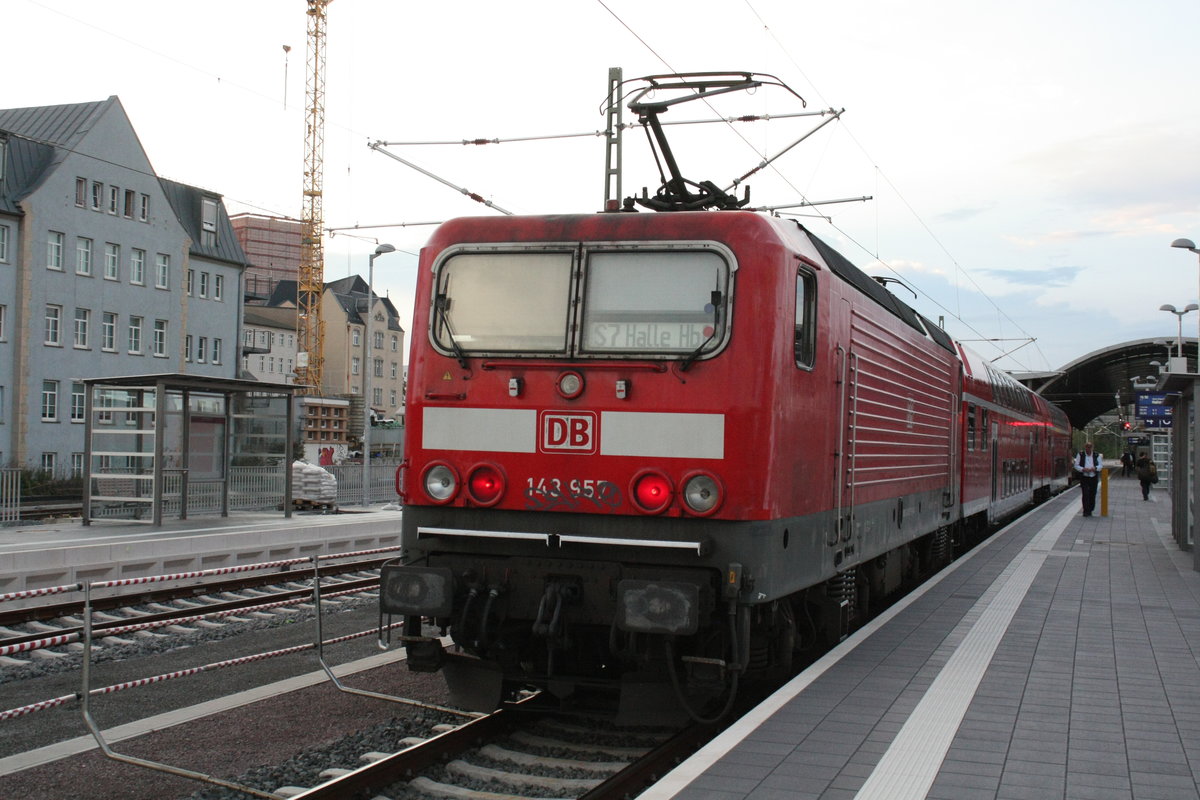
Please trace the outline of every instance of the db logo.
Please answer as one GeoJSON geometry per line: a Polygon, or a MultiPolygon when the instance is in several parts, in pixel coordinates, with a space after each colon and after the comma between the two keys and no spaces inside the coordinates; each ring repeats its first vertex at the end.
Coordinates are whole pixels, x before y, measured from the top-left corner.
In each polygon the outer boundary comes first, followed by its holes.
{"type": "Polygon", "coordinates": [[[543,412],[539,420],[539,451],[544,452],[572,452],[584,454],[593,454],[596,450],[596,415],[591,413],[562,414],[543,412]]]}

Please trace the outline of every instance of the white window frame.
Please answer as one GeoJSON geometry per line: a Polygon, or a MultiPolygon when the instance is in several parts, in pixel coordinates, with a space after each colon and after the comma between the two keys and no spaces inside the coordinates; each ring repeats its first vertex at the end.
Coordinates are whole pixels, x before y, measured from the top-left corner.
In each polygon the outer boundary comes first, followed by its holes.
{"type": "Polygon", "coordinates": [[[74,381],[71,385],[70,416],[71,422],[80,423],[85,421],[85,406],[86,394],[85,383],[78,381],[74,381]]]}
{"type": "Polygon", "coordinates": [[[193,335],[187,334],[185,337],[185,361],[189,363],[193,361],[192,349],[193,343],[193,335]]]}
{"type": "Polygon", "coordinates": [[[134,248],[131,250],[130,273],[130,283],[137,285],[145,285],[145,262],[146,252],[144,249],[134,248]]]}
{"type": "Polygon", "coordinates": [[[120,245],[106,241],[105,248],[104,279],[108,280],[119,281],[120,249],[120,245]]]}
{"type": "Polygon", "coordinates": [[[92,181],[91,186],[91,195],[90,206],[93,211],[101,211],[103,207],[104,195],[104,183],[97,181],[92,181]]]}
{"type": "Polygon", "coordinates": [[[92,245],[91,240],[84,236],[76,236],[76,275],[91,275],[91,257],[92,245]]]}
{"type": "Polygon", "coordinates": [[[58,392],[59,382],[55,380],[42,380],[41,405],[41,420],[47,422],[58,422],[58,392]]]}
{"type": "Polygon", "coordinates": [[[206,363],[208,343],[208,337],[204,336],[199,336],[197,342],[196,359],[197,363],[206,363]]]}
{"type": "Polygon", "coordinates": [[[114,312],[102,312],[102,338],[101,349],[106,352],[116,352],[115,340],[118,321],[118,315],[114,312]]]}
{"type": "Polygon", "coordinates": [[[51,346],[61,346],[61,341],[62,305],[47,304],[45,308],[44,325],[44,344],[51,346]]]}
{"type": "Polygon", "coordinates": [[[167,320],[156,319],[154,323],[153,338],[153,356],[164,358],[167,356],[167,320]]]}
{"type": "Polygon", "coordinates": [[[144,222],[149,222],[149,207],[150,201],[149,194],[140,194],[138,214],[139,221],[144,222]]]}
{"type": "Polygon", "coordinates": [[[200,279],[198,293],[199,298],[207,298],[209,289],[209,272],[200,272],[200,279]]]}
{"type": "Polygon", "coordinates": [[[65,241],[65,234],[55,231],[49,231],[47,241],[47,269],[59,271],[63,271],[63,252],[65,241]]]}
{"type": "Polygon", "coordinates": [[[216,273],[213,278],[213,294],[212,299],[215,301],[223,301],[223,290],[224,276],[216,273]]]}
{"type": "Polygon", "coordinates": [[[222,349],[222,340],[218,337],[213,337],[212,344],[211,363],[221,365],[222,349]]]}
{"type": "Polygon", "coordinates": [[[0,263],[9,263],[9,249],[10,233],[11,229],[6,225],[0,225],[0,263]]]}
{"type": "Polygon", "coordinates": [[[129,317],[128,338],[127,336],[128,353],[142,355],[142,331],[144,322],[144,318],[140,316],[132,315],[129,317]]]}
{"type": "Polygon", "coordinates": [[[88,191],[88,179],[81,177],[76,177],[76,184],[75,205],[80,208],[85,208],[87,203],[88,191]]]}
{"type": "Polygon", "coordinates": [[[76,349],[89,349],[90,327],[90,309],[84,308],[76,307],[74,312],[73,335],[73,344],[76,349]]]}
{"type": "Polygon", "coordinates": [[[168,254],[156,253],[156,270],[155,287],[161,289],[169,289],[170,262],[170,257],[168,254]]]}
{"type": "Polygon", "coordinates": [[[218,243],[217,238],[218,203],[214,198],[202,198],[201,230],[202,238],[201,245],[207,247],[216,247],[218,243]]]}

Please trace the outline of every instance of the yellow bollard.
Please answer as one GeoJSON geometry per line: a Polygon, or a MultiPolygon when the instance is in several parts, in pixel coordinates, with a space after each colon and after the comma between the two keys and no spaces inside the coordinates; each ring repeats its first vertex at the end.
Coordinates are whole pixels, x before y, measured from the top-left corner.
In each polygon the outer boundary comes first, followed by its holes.
{"type": "Polygon", "coordinates": [[[1109,473],[1108,468],[1102,468],[1100,475],[1100,486],[1099,490],[1100,496],[1100,516],[1108,517],[1108,495],[1109,473]]]}

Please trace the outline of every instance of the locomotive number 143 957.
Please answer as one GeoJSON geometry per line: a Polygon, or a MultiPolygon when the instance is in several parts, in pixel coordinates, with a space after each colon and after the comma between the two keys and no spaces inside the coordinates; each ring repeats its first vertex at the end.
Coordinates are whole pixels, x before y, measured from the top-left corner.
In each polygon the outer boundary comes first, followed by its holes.
{"type": "Polygon", "coordinates": [[[544,477],[534,478],[527,478],[527,487],[525,493],[527,507],[542,510],[554,508],[576,508],[586,504],[593,505],[598,508],[615,508],[622,503],[622,493],[616,484],[605,480],[570,478],[544,477]]]}

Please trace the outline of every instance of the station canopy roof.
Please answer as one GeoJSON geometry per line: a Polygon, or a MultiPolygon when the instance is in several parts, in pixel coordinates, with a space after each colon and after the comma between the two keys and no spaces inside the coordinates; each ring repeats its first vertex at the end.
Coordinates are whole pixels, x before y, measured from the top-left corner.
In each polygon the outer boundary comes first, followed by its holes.
{"type": "MultiPolygon", "coordinates": [[[[1082,428],[1101,415],[1116,410],[1118,406],[1132,404],[1138,391],[1154,391],[1169,364],[1169,358],[1175,355],[1174,341],[1169,344],[1162,339],[1144,339],[1120,343],[1097,350],[1071,362],[1058,370],[1046,373],[1014,373],[1013,377],[1063,410],[1074,428],[1082,428]]],[[[1191,372],[1197,369],[1197,340],[1184,338],[1183,351],[1191,372]]]]}

